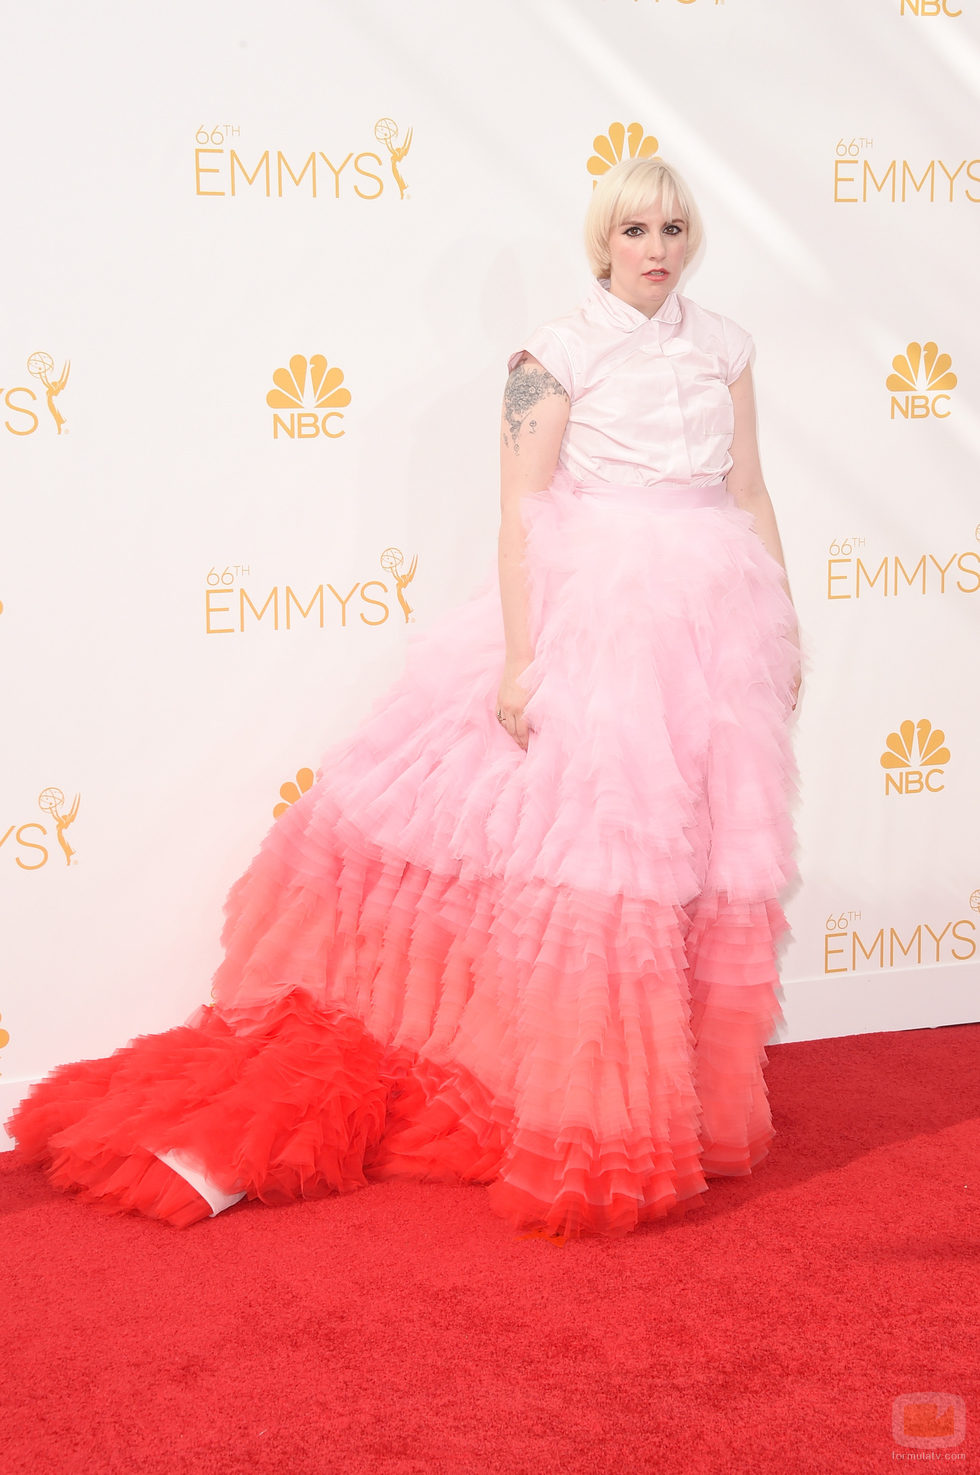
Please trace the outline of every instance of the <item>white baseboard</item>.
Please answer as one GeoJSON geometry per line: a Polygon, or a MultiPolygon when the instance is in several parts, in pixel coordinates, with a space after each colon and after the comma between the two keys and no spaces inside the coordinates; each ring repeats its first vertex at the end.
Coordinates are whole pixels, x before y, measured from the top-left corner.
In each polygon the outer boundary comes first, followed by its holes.
{"type": "Polygon", "coordinates": [[[898,1031],[980,1022],[980,964],[955,964],[825,976],[801,980],[784,980],[782,985],[784,1020],[773,1037],[774,1044],[859,1034],[898,1031]]]}

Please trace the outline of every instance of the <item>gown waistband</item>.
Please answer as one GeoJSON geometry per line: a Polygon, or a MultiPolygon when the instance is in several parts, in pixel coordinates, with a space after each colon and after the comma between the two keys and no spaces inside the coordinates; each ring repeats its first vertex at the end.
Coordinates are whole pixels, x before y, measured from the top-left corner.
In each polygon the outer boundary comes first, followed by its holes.
{"type": "Polygon", "coordinates": [[[620,503],[631,503],[651,510],[674,511],[729,506],[732,501],[725,478],[703,486],[677,482],[665,482],[649,485],[572,481],[572,490],[577,494],[588,496],[607,497],[620,503]]]}

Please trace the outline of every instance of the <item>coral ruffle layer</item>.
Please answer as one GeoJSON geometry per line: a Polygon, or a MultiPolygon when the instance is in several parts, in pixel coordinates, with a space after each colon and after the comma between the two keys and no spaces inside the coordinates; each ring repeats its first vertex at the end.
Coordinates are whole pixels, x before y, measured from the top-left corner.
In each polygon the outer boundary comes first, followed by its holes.
{"type": "MultiPolygon", "coordinates": [[[[497,987],[473,976],[448,1049],[417,1050],[384,1044],[344,1007],[317,1005],[305,991],[290,991],[258,1018],[232,1026],[217,1008],[202,1010],[192,1023],[160,1035],[142,1037],[107,1059],[63,1067],[33,1091],[11,1124],[25,1151],[47,1167],[52,1182],[116,1210],[134,1209],[184,1227],[211,1212],[202,1198],[154,1155],[178,1151],[221,1188],[274,1204],[358,1188],[368,1181],[400,1177],[488,1183],[492,1208],[516,1227],[539,1227],[555,1235],[622,1234],[704,1189],[704,1173],[745,1173],[764,1155],[771,1132],[762,1071],[764,1047],[776,1011],[771,947],[780,916],[770,908],[725,907],[713,914],[655,913],[638,905],[607,919],[606,953],[585,945],[580,913],[571,950],[554,919],[521,957],[500,966],[499,942],[484,955],[496,957],[497,987]]],[[[461,967],[458,947],[442,958],[442,974],[461,967]]]]}

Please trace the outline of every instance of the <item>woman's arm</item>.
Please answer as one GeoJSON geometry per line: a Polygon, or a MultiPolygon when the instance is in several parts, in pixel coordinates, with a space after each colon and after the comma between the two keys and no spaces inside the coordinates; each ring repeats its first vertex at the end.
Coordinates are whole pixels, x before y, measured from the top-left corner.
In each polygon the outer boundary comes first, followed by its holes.
{"type": "MultiPolygon", "coordinates": [[[[762,471],[758,446],[754,392],[750,367],[746,367],[730,387],[735,414],[735,427],[731,450],[733,464],[727,479],[728,488],[736,504],[752,516],[755,530],[766,549],[783,570],[783,581],[788,596],[792,598],[785,566],[785,561],[774,510],[762,471]]],[[[798,674],[793,693],[793,706],[798,696],[800,678],[798,674]]]]}
{"type": "Polygon", "coordinates": [[[770,554],[785,572],[785,562],[774,511],[762,472],[757,438],[755,401],[751,370],[747,366],[730,387],[735,413],[735,427],[731,450],[733,464],[727,479],[728,489],[737,505],[752,515],[757,533],[770,554]]]}
{"type": "Polygon", "coordinates": [[[554,475],[570,409],[569,395],[552,375],[527,353],[509,374],[504,395],[501,431],[501,518],[498,548],[498,565],[506,650],[504,670],[497,698],[497,711],[507,731],[523,749],[527,747],[528,730],[523,711],[528,696],[519,679],[534,657],[528,626],[527,597],[524,569],[524,532],[521,499],[546,488],[554,475]]]}

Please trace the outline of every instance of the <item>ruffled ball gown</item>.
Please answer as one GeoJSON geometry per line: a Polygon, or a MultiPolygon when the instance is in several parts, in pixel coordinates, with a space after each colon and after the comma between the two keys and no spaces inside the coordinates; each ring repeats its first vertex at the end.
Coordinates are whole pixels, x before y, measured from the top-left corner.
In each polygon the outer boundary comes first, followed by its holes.
{"type": "Polygon", "coordinates": [[[231,891],[213,1002],[180,1028],[137,1039],[107,1059],[61,1066],[21,1103],[9,1128],[56,1185],[102,1204],[189,1226],[240,1194],[275,1205],[398,1177],[487,1184],[491,1207],[518,1229],[555,1235],[622,1234],[702,1192],[707,1174],[745,1174],[765,1155],[772,1132],[762,1069],[777,1008],[774,948],[784,923],[777,899],[790,874],[788,719],[796,621],[778,568],[725,490],[731,383],[749,352],[742,330],[672,294],[656,319],[643,318],[598,285],[583,310],[529,338],[527,346],[571,393],[572,417],[559,471],[549,489],[526,500],[526,568],[535,659],[528,673],[530,746],[522,753],[494,719],[504,647],[498,594],[488,589],[414,643],[405,673],[358,732],[326,758],[317,784],[277,820],[249,869],[231,891]],[[647,393],[666,422],[637,431],[632,463],[609,462],[589,442],[609,394],[647,393]],[[676,426],[695,417],[697,462],[679,460],[676,426]]]}

